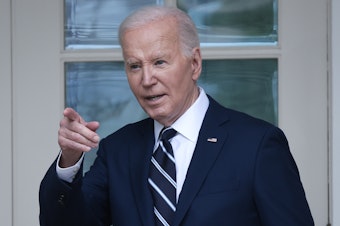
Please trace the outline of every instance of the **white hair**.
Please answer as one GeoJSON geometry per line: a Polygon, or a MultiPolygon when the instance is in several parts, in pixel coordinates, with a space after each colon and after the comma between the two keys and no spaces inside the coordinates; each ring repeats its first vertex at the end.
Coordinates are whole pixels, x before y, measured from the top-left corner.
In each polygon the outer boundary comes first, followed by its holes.
{"type": "Polygon", "coordinates": [[[184,12],[179,9],[174,7],[156,6],[149,6],[138,9],[134,12],[124,19],[119,28],[119,41],[121,46],[123,36],[126,31],[140,27],[145,25],[151,22],[159,20],[166,18],[173,17],[178,25],[178,34],[183,55],[188,57],[192,56],[192,50],[195,48],[200,46],[200,44],[197,32],[196,27],[191,18],[184,12]]]}

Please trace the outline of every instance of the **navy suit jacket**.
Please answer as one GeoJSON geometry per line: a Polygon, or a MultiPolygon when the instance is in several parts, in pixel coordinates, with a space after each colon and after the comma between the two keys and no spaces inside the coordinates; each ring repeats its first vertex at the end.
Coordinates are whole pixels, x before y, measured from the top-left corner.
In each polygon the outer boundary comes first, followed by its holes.
{"type": "MultiPolygon", "coordinates": [[[[287,141],[282,131],[276,127],[242,113],[225,108],[210,98],[210,103],[200,131],[197,143],[178,202],[173,226],[300,226],[309,226],[314,224],[300,179],[298,170],[289,149],[287,141]],[[216,138],[218,142],[209,142],[208,138],[216,138]]],[[[84,176],[79,171],[72,185],[58,179],[55,169],[55,161],[48,171],[41,184],[40,191],[40,222],[42,226],[85,225],[93,226],[100,225],[129,226],[154,226],[152,199],[147,180],[149,172],[149,165],[154,145],[153,120],[149,118],[132,124],[127,125],[101,141],[95,162],[90,171],[84,176]]]]}

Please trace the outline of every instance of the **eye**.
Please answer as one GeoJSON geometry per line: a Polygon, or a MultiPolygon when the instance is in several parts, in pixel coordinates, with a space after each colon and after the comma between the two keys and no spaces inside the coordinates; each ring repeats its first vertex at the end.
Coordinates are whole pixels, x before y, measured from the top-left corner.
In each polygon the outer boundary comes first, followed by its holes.
{"type": "Polygon", "coordinates": [[[140,65],[138,64],[129,64],[128,66],[130,70],[136,70],[140,68],[140,65]]]}
{"type": "Polygon", "coordinates": [[[165,64],[165,61],[163,60],[157,60],[155,63],[155,65],[161,65],[165,64]]]}

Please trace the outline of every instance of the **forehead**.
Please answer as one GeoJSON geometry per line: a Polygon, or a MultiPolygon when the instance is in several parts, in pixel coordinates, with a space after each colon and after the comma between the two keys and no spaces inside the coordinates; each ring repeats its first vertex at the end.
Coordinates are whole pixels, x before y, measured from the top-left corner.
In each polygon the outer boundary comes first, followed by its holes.
{"type": "Polygon", "coordinates": [[[166,18],[155,21],[152,21],[144,25],[124,31],[126,32],[123,35],[122,45],[123,51],[133,48],[140,48],[144,46],[148,46],[148,48],[158,44],[170,44],[177,43],[178,39],[178,31],[177,24],[174,18],[166,18]]]}

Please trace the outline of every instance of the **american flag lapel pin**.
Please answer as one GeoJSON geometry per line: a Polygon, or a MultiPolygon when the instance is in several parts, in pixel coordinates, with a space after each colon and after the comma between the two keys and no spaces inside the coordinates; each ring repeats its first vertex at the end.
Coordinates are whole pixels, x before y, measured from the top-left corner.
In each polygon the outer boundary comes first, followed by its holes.
{"type": "Polygon", "coordinates": [[[217,138],[208,138],[207,141],[209,142],[216,143],[217,142],[217,138]]]}

